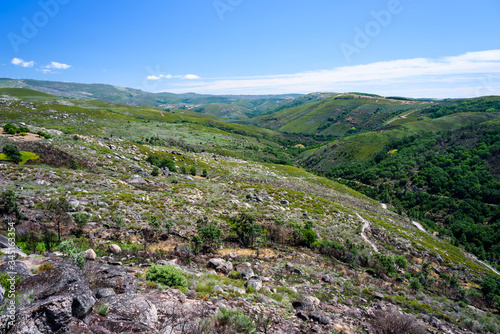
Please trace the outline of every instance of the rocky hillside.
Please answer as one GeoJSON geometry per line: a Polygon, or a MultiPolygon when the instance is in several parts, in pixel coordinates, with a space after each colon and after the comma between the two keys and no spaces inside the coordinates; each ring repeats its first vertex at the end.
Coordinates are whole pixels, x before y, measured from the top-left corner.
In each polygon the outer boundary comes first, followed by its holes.
{"type": "Polygon", "coordinates": [[[19,161],[11,148],[0,155],[0,210],[3,216],[0,243],[2,253],[0,314],[3,333],[441,333],[497,333],[500,327],[495,301],[498,294],[497,273],[468,253],[425,231],[422,226],[346,186],[292,166],[270,163],[285,151],[282,134],[262,129],[217,123],[185,113],[88,102],[80,103],[59,98],[17,96],[11,92],[0,99],[0,125],[5,125],[0,142],[2,149],[8,144],[19,149],[19,161]],[[16,248],[9,248],[9,238],[15,238],[16,248]]]}

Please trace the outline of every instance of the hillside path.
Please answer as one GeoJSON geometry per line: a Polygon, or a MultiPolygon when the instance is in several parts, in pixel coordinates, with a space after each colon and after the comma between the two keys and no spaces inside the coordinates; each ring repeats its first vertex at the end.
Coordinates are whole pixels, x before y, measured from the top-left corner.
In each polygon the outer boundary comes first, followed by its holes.
{"type": "Polygon", "coordinates": [[[378,253],[378,249],[376,245],[366,236],[365,231],[366,229],[370,227],[370,222],[365,219],[358,213],[355,214],[358,216],[358,217],[363,223],[362,229],[361,236],[365,241],[373,247],[374,251],[378,253]]]}

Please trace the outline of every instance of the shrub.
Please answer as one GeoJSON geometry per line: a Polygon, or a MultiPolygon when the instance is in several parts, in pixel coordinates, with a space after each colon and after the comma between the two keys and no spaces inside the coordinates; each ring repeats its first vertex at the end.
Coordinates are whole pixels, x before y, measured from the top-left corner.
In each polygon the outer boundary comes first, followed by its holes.
{"type": "Polygon", "coordinates": [[[414,290],[419,291],[423,289],[423,286],[420,281],[419,279],[420,278],[414,277],[410,279],[410,288],[414,290]]]}
{"type": "Polygon", "coordinates": [[[196,234],[192,236],[191,241],[191,248],[193,252],[193,253],[198,254],[201,250],[203,245],[203,241],[199,235],[196,234]]]}
{"type": "Polygon", "coordinates": [[[193,176],[195,176],[197,173],[196,167],[194,166],[192,166],[190,170],[190,174],[193,176]]]}
{"type": "Polygon", "coordinates": [[[397,266],[402,269],[406,269],[408,267],[408,263],[404,255],[397,255],[394,257],[394,261],[397,266]]]}
{"type": "Polygon", "coordinates": [[[153,171],[152,169],[151,175],[155,177],[159,175],[159,168],[156,166],[154,166],[153,171]]]}
{"type": "Polygon", "coordinates": [[[15,214],[17,219],[20,220],[22,217],[19,206],[17,202],[17,201],[19,197],[13,190],[5,190],[0,193],[0,213],[8,214],[13,213],[15,214]]]}
{"type": "Polygon", "coordinates": [[[79,213],[81,212],[73,214],[73,218],[75,222],[75,223],[80,229],[84,228],[87,224],[90,217],[90,215],[85,213],[79,213]]]}
{"type": "Polygon", "coordinates": [[[18,163],[22,161],[22,155],[19,149],[16,145],[8,143],[4,145],[2,149],[2,153],[3,153],[14,162],[18,163]]]}
{"type": "Polygon", "coordinates": [[[311,229],[306,229],[302,231],[303,241],[305,245],[305,246],[310,247],[316,242],[317,238],[318,238],[316,233],[311,229]]]}
{"type": "Polygon", "coordinates": [[[222,237],[223,235],[221,230],[214,224],[210,223],[210,224],[206,226],[199,229],[199,235],[203,242],[203,246],[204,246],[207,252],[212,252],[216,250],[222,243],[222,237]]]}
{"type": "Polygon", "coordinates": [[[161,265],[153,264],[149,269],[146,274],[146,279],[150,281],[160,283],[172,287],[176,286],[181,287],[187,287],[187,281],[181,270],[175,267],[168,265],[161,265]]]}
{"type": "Polygon", "coordinates": [[[244,334],[251,334],[256,333],[257,330],[255,325],[252,320],[245,316],[242,311],[237,310],[233,310],[226,308],[220,308],[214,316],[213,319],[213,324],[212,328],[214,332],[219,333],[235,334],[239,333],[244,334]]]}
{"type": "Polygon", "coordinates": [[[373,318],[371,322],[373,333],[378,334],[424,334],[428,332],[423,325],[419,324],[415,318],[411,316],[402,314],[395,312],[385,312],[381,310],[376,310],[374,313],[373,318]]]}
{"type": "Polygon", "coordinates": [[[150,154],[146,160],[146,161],[159,168],[167,168],[171,171],[176,171],[177,169],[176,170],[175,164],[173,160],[167,157],[163,157],[163,158],[157,156],[151,155],[150,154]]]}
{"type": "Polygon", "coordinates": [[[207,169],[203,169],[202,173],[202,177],[207,178],[208,176],[208,174],[207,169]]]}
{"type": "Polygon", "coordinates": [[[394,267],[395,261],[393,257],[392,256],[379,253],[377,253],[374,258],[373,268],[379,275],[384,274],[390,274],[395,272],[395,268],[394,267]]]}
{"type": "Polygon", "coordinates": [[[66,240],[60,243],[59,249],[63,254],[71,258],[78,267],[82,270],[84,269],[85,265],[85,259],[82,253],[74,244],[72,240],[66,240]]]}
{"type": "Polygon", "coordinates": [[[181,166],[180,169],[180,173],[183,174],[187,174],[187,170],[185,166],[181,166]]]}
{"type": "Polygon", "coordinates": [[[245,247],[250,247],[254,245],[257,240],[263,237],[262,228],[259,224],[255,223],[255,218],[251,215],[247,213],[242,213],[235,217],[230,218],[232,225],[232,229],[236,234],[241,244],[245,247]]]}

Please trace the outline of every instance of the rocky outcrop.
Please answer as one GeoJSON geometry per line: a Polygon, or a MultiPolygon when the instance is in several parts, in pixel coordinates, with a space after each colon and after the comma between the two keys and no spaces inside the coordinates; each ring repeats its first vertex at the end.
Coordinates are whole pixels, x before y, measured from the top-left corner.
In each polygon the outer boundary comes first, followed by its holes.
{"type": "Polygon", "coordinates": [[[110,288],[114,290],[115,294],[129,294],[137,292],[137,284],[133,277],[128,273],[126,269],[120,266],[107,266],[103,265],[93,269],[93,273],[90,279],[89,283],[92,289],[95,291],[100,288],[110,288]]]}
{"type": "Polygon", "coordinates": [[[10,275],[14,274],[16,276],[29,277],[34,275],[32,273],[24,263],[19,261],[14,261],[16,262],[7,262],[0,265],[0,272],[7,273],[10,275]]]}
{"type": "Polygon", "coordinates": [[[90,312],[96,300],[89,286],[85,281],[82,271],[74,265],[60,262],[56,268],[46,271],[38,275],[29,277],[21,281],[17,287],[17,291],[22,294],[29,294],[33,296],[35,302],[40,301],[42,306],[44,300],[55,296],[60,297],[69,297],[71,308],[70,314],[77,318],[82,319],[90,312]]]}
{"type": "Polygon", "coordinates": [[[206,267],[215,269],[217,271],[227,274],[233,270],[234,268],[232,262],[228,261],[226,262],[224,259],[220,258],[214,258],[210,260],[209,261],[206,267]]]}

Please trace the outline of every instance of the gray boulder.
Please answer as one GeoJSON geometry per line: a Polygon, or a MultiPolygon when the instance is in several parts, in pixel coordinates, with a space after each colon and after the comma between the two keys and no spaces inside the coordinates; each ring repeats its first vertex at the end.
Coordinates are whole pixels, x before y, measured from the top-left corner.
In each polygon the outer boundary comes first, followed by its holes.
{"type": "Polygon", "coordinates": [[[246,262],[236,266],[235,270],[241,274],[241,275],[244,279],[248,279],[254,276],[254,272],[251,267],[251,264],[247,262],[246,262]]]}
{"type": "Polygon", "coordinates": [[[127,272],[125,268],[118,266],[104,266],[104,265],[95,269],[90,281],[90,284],[96,293],[98,288],[109,288],[113,289],[116,294],[132,294],[137,292],[137,284],[131,275],[127,272]]]}
{"type": "Polygon", "coordinates": [[[258,291],[262,288],[262,280],[261,280],[257,277],[252,277],[246,282],[244,286],[247,287],[249,286],[252,287],[258,291]]]}
{"type": "Polygon", "coordinates": [[[129,294],[127,295],[124,294],[120,295],[116,295],[103,298],[101,301],[109,306],[109,313],[108,317],[114,318],[115,316],[119,319],[128,319],[151,328],[155,328],[158,321],[158,314],[156,306],[151,302],[144,298],[143,296],[135,294],[129,294]]]}
{"type": "Polygon", "coordinates": [[[71,314],[75,317],[81,319],[85,317],[91,310],[96,300],[92,291],[86,282],[80,269],[73,265],[65,263],[60,263],[56,268],[49,270],[37,275],[26,278],[19,282],[17,289],[19,293],[28,294],[33,293],[34,301],[42,301],[53,296],[68,296],[71,300],[71,314]]]}
{"type": "Polygon", "coordinates": [[[233,264],[229,261],[226,262],[224,259],[218,258],[214,258],[210,260],[209,261],[207,266],[225,274],[227,274],[233,270],[234,269],[233,264]]]}
{"type": "Polygon", "coordinates": [[[7,262],[0,265],[0,272],[7,273],[11,273],[15,275],[16,276],[28,277],[33,276],[33,274],[23,262],[16,261],[14,262],[7,262]]]}
{"type": "MultiPolygon", "coordinates": [[[[23,334],[31,333],[35,334],[48,333],[69,333],[67,329],[72,320],[72,313],[73,309],[72,305],[74,300],[70,295],[60,295],[56,296],[52,296],[42,300],[38,300],[24,307],[19,308],[16,312],[14,325],[7,333],[23,334]]],[[[6,324],[5,319],[0,319],[2,323],[6,324]]]]}

